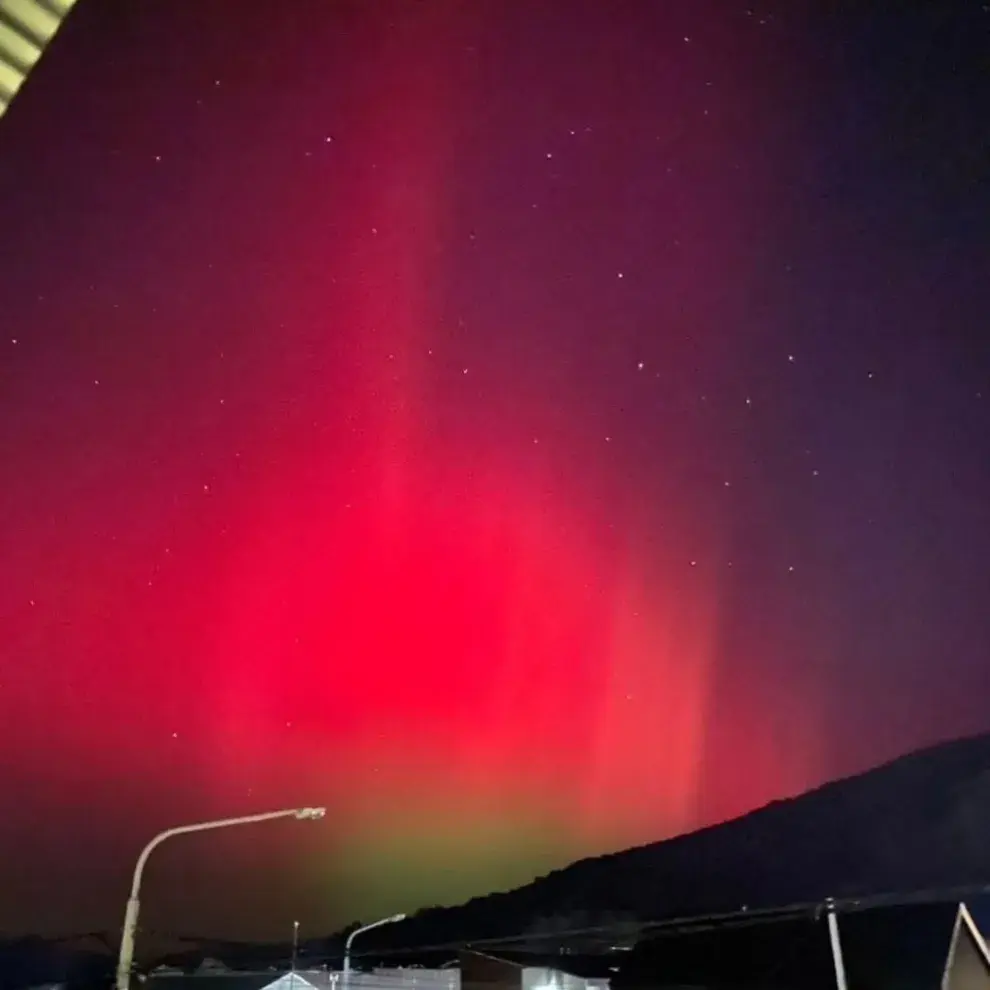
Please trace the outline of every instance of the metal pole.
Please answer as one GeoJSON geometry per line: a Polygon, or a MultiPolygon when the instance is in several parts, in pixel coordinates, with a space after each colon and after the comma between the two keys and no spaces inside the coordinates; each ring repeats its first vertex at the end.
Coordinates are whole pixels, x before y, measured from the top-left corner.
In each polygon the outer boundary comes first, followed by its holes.
{"type": "Polygon", "coordinates": [[[826,902],[827,921],[837,990],[847,990],[847,982],[841,941],[834,899],[829,898],[826,902]]]}
{"type": "Polygon", "coordinates": [[[345,942],[343,965],[343,990],[349,990],[349,985],[351,968],[350,963],[351,946],[356,936],[363,933],[387,924],[400,922],[407,917],[403,912],[356,929],[349,934],[345,942]]]}
{"type": "Polygon", "coordinates": [[[293,921],[293,937],[291,963],[290,990],[295,990],[295,976],[297,965],[299,930],[299,920],[293,921]]]}
{"type": "Polygon", "coordinates": [[[129,897],[126,908],[121,937],[115,985],[117,990],[130,990],[130,980],[140,907],[140,890],[144,869],[151,854],[161,843],[174,836],[235,826],[250,824],[291,817],[301,820],[315,820],[325,816],[325,809],[320,808],[291,809],[185,825],[163,831],[152,838],[141,851],[134,869],[129,897]]]}

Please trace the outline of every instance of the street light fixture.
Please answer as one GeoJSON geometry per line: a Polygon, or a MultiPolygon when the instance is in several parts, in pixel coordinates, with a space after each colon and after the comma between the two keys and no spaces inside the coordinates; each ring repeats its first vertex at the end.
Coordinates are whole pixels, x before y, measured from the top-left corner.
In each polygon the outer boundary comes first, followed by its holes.
{"type": "Polygon", "coordinates": [[[406,914],[400,913],[358,928],[349,934],[346,940],[343,963],[343,990],[348,990],[349,980],[351,970],[350,961],[351,946],[356,936],[371,930],[388,924],[400,922],[406,919],[406,914]]]}
{"type": "Polygon", "coordinates": [[[327,809],[320,807],[306,807],[203,822],[181,826],[163,831],[152,838],[139,855],[133,874],[130,894],[127,904],[122,931],[116,978],[116,990],[129,990],[130,978],[140,905],[140,889],[144,869],[151,854],[160,844],[170,838],[185,834],[264,822],[286,818],[292,818],[302,821],[322,819],[327,809]]]}

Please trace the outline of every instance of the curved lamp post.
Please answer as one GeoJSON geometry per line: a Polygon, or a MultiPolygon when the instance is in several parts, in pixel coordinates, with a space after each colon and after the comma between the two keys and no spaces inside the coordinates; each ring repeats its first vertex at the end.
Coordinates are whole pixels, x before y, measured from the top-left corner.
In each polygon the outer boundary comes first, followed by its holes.
{"type": "Polygon", "coordinates": [[[373,929],[389,924],[403,921],[407,917],[403,912],[358,928],[350,933],[346,939],[343,963],[343,990],[348,990],[349,980],[351,970],[350,961],[351,946],[356,936],[373,929]]]}
{"type": "Polygon", "coordinates": [[[172,837],[185,834],[287,818],[294,818],[298,820],[316,820],[325,816],[326,808],[297,808],[204,822],[177,827],[163,831],[150,840],[139,855],[133,874],[130,895],[127,903],[121,939],[116,978],[116,990],[129,990],[134,947],[140,904],[139,896],[143,872],[150,855],[160,844],[172,837]]]}

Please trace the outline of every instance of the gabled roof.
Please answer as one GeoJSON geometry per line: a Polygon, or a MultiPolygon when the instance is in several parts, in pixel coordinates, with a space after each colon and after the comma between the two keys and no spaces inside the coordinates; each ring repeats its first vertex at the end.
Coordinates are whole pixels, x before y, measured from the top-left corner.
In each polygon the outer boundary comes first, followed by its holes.
{"type": "Polygon", "coordinates": [[[265,986],[264,990],[317,990],[328,985],[329,979],[327,973],[289,972],[282,974],[265,986]]]}
{"type": "Polygon", "coordinates": [[[198,966],[196,972],[203,974],[225,974],[231,972],[231,968],[221,961],[212,957],[205,957],[198,966]]]}
{"type": "Polygon", "coordinates": [[[952,972],[957,986],[967,986],[980,980],[990,984],[990,951],[970,912],[965,904],[960,904],[946,972],[952,972]]]}
{"type": "MultiPolygon", "coordinates": [[[[615,990],[635,990],[683,985],[726,988],[744,987],[762,990],[834,990],[836,983],[826,916],[809,914],[774,920],[759,919],[709,927],[659,933],[630,952],[612,983],[615,990]]],[[[850,990],[940,990],[949,967],[965,968],[975,986],[990,989],[990,956],[964,904],[936,903],[853,910],[838,916],[843,959],[850,990]]]]}
{"type": "Polygon", "coordinates": [[[152,971],[144,985],[151,990],[327,990],[331,985],[330,974],[324,971],[303,971],[289,972],[282,970],[243,972],[226,969],[202,968],[194,974],[152,971]]]}

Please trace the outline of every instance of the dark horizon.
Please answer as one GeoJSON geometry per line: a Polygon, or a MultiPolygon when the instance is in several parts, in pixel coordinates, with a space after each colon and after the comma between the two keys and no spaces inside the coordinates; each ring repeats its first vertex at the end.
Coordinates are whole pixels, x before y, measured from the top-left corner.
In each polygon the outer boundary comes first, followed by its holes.
{"type": "Polygon", "coordinates": [[[681,834],[946,738],[990,731],[984,688],[990,645],[990,231],[988,11],[960,0],[885,15],[844,0],[771,10],[712,1],[525,4],[298,2],[273,15],[271,5],[81,0],[0,122],[0,234],[7,245],[0,369],[0,752],[1,930],[68,932],[118,928],[133,862],[146,839],[170,825],[286,807],[326,805],[327,821],[233,830],[162,847],[149,865],[142,921],[150,928],[270,938],[299,919],[315,930],[515,886],[575,859],[681,834]]]}

